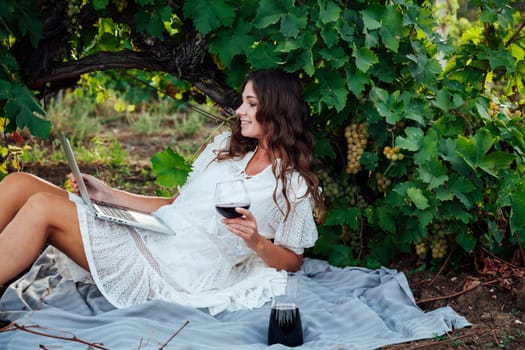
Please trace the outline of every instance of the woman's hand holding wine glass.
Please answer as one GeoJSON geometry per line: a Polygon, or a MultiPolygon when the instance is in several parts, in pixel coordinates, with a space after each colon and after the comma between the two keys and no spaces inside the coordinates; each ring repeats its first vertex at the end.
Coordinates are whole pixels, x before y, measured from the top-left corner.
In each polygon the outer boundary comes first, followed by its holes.
{"type": "MultiPolygon", "coordinates": [[[[249,210],[250,204],[250,199],[243,180],[238,179],[236,180],[226,181],[217,183],[215,191],[215,207],[218,213],[224,217],[222,221],[226,226],[228,230],[239,237],[236,244],[235,251],[232,255],[244,255],[250,253],[243,241],[251,242],[257,230],[255,219],[249,210]]],[[[248,244],[250,247],[252,244],[248,244]]]]}

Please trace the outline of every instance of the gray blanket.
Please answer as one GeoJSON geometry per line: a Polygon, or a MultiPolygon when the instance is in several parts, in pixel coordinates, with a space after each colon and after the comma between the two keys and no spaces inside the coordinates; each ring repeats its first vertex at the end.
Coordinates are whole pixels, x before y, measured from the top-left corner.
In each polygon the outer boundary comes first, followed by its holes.
{"type": "MultiPolygon", "coordinates": [[[[26,328],[0,332],[0,349],[90,349],[89,344],[96,344],[107,349],[215,349],[286,349],[281,345],[267,346],[267,330],[270,307],[269,303],[258,309],[234,312],[224,312],[212,317],[205,311],[166,302],[153,301],[123,309],[116,309],[108,303],[93,284],[75,283],[62,277],[58,272],[52,254],[45,252],[33,266],[31,270],[7,289],[0,301],[0,319],[13,321],[26,328]],[[40,332],[46,335],[31,334],[29,330],[40,332]]],[[[304,332],[304,344],[300,349],[373,349],[386,345],[436,337],[454,329],[471,326],[467,320],[448,307],[425,312],[416,305],[404,274],[385,268],[374,270],[352,267],[342,269],[331,266],[322,260],[306,259],[302,270],[298,273],[299,293],[297,299],[300,309],[304,332]]]]}

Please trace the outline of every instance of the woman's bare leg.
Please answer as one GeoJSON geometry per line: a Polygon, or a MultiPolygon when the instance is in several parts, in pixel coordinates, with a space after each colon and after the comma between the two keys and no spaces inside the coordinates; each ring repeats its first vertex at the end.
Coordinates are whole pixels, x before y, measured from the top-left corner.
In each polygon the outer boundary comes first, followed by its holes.
{"type": "Polygon", "coordinates": [[[67,192],[63,189],[40,178],[27,173],[11,173],[4,178],[0,183],[0,204],[2,209],[0,211],[0,233],[4,228],[14,217],[18,211],[32,195],[42,192],[52,193],[67,198],[67,192]]]}
{"type": "Polygon", "coordinates": [[[5,200],[14,200],[11,188],[3,185],[10,183],[19,190],[18,195],[23,197],[24,201],[16,201],[12,204],[5,205],[8,212],[15,216],[10,218],[3,210],[0,216],[8,223],[0,222],[4,226],[0,234],[0,284],[9,281],[33,263],[47,243],[51,244],[67,255],[82,267],[88,269],[87,261],[84,250],[79,227],[76,205],[68,199],[66,191],[40,180],[26,174],[19,179],[4,181],[0,184],[0,200],[3,205],[5,200]],[[23,188],[22,182],[29,188],[23,188]],[[4,189],[11,193],[4,193],[4,189]]]}

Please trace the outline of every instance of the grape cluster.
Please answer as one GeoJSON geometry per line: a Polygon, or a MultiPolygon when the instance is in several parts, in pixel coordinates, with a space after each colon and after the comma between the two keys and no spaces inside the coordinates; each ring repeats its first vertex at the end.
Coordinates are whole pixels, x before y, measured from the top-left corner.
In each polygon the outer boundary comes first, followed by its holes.
{"type": "Polygon", "coordinates": [[[382,192],[386,192],[391,185],[392,183],[391,179],[390,179],[385,175],[379,172],[375,175],[378,190],[382,192]]]}
{"type": "Polygon", "coordinates": [[[431,256],[434,259],[439,259],[443,258],[446,254],[447,250],[446,229],[446,223],[442,222],[433,224],[430,228],[429,237],[425,239],[418,241],[415,245],[415,249],[416,253],[421,259],[425,259],[430,248],[431,256]]]}
{"type": "Polygon", "coordinates": [[[432,254],[432,258],[437,259],[443,258],[445,256],[447,249],[446,233],[445,231],[446,227],[444,223],[435,223],[433,226],[433,232],[431,244],[430,246],[432,254]]]}
{"type": "Polygon", "coordinates": [[[493,101],[492,100],[489,104],[489,108],[488,113],[491,117],[495,116],[500,113],[500,109],[497,103],[493,101]]]}
{"type": "Polygon", "coordinates": [[[503,110],[506,115],[511,118],[516,117],[520,117],[522,114],[520,110],[518,109],[516,109],[512,110],[505,106],[503,110]]]}
{"type": "Polygon", "coordinates": [[[69,0],[68,3],[67,12],[67,16],[70,18],[71,26],[67,28],[68,33],[75,35],[80,38],[80,31],[82,27],[78,22],[78,17],[80,13],[82,5],[82,0],[69,0]]]}
{"type": "Polygon", "coordinates": [[[319,170],[318,173],[319,178],[323,191],[323,196],[326,201],[326,204],[329,205],[344,198],[347,199],[350,206],[357,207],[362,209],[366,208],[367,204],[365,199],[359,192],[357,186],[348,183],[348,177],[344,176],[331,176],[327,170],[319,170]]]}
{"type": "Polygon", "coordinates": [[[415,245],[416,253],[419,257],[424,259],[426,257],[428,249],[427,248],[427,243],[424,241],[420,241],[415,245]]]}
{"type": "Polygon", "coordinates": [[[368,136],[367,132],[368,124],[367,122],[363,122],[358,124],[353,123],[347,126],[344,134],[347,141],[348,146],[347,155],[347,163],[346,172],[349,174],[357,174],[361,168],[361,165],[359,161],[364,152],[367,142],[368,136]]]}
{"type": "Polygon", "coordinates": [[[400,153],[400,149],[399,147],[395,147],[385,146],[383,152],[383,153],[387,159],[391,160],[393,162],[404,159],[404,154],[402,153],[400,153]]]}
{"type": "Polygon", "coordinates": [[[127,0],[112,0],[112,3],[114,3],[116,7],[118,12],[123,12],[128,5],[128,4],[127,0]]]}

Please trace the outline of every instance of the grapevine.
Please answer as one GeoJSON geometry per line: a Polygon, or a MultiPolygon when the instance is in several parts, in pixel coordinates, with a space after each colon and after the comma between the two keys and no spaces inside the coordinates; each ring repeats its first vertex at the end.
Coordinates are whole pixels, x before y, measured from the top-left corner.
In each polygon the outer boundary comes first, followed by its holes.
{"type": "Polygon", "coordinates": [[[349,125],[345,128],[345,137],[347,141],[348,146],[347,155],[347,163],[346,172],[349,174],[357,174],[361,168],[361,165],[359,161],[364,152],[367,142],[368,135],[367,130],[368,125],[366,121],[359,124],[353,123],[349,125]]]}

